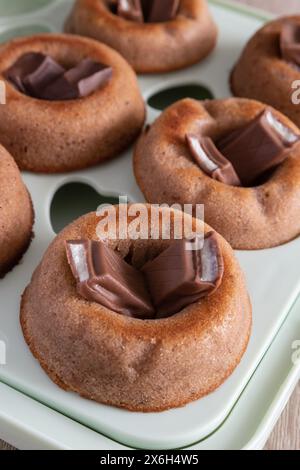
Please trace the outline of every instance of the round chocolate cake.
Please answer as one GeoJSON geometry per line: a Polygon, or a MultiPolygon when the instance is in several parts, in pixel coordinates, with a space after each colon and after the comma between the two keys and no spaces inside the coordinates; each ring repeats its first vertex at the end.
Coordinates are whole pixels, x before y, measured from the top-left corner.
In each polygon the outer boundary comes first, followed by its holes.
{"type": "Polygon", "coordinates": [[[116,0],[77,0],[65,26],[65,32],[91,37],[107,44],[122,54],[138,73],[163,73],[186,67],[202,60],[215,48],[217,37],[217,29],[209,11],[206,0],[116,0]]]}
{"type": "Polygon", "coordinates": [[[32,237],[32,230],[34,217],[32,203],[28,192],[23,182],[19,171],[11,155],[0,145],[0,228],[0,279],[17,264],[28,247],[32,237]]]}
{"type": "Polygon", "coordinates": [[[133,142],[141,131],[145,117],[145,106],[138,85],[136,75],[128,64],[118,53],[106,46],[90,39],[70,35],[45,34],[13,40],[1,47],[0,64],[0,79],[6,80],[7,104],[0,107],[0,141],[13,155],[19,167],[24,170],[47,173],[71,171],[97,164],[116,156],[133,142]]]}
{"type": "Polygon", "coordinates": [[[230,375],[238,364],[247,346],[251,328],[251,308],[243,274],[229,244],[208,226],[180,211],[137,204],[125,208],[126,219],[121,218],[120,213],[124,214],[124,206],[112,207],[117,217],[118,237],[113,227],[99,232],[101,216],[91,213],[75,221],[58,235],[45,254],[23,296],[21,308],[21,322],[25,338],[32,352],[51,379],[61,387],[95,401],[135,411],[158,411],[183,405],[213,391],[230,375]],[[144,216],[140,221],[143,237],[135,238],[136,218],[133,213],[144,216]],[[180,225],[185,226],[182,239],[174,238],[180,225]],[[170,237],[166,238],[166,219],[169,219],[170,237]],[[125,221],[125,228],[120,229],[121,220],[125,221]]]}
{"type": "Polygon", "coordinates": [[[234,68],[231,75],[231,88],[234,95],[259,100],[274,107],[290,118],[300,128],[299,87],[299,77],[300,57],[299,46],[300,24],[300,16],[290,16],[277,19],[266,24],[251,38],[234,68]]]}
{"type": "Polygon", "coordinates": [[[150,128],[147,128],[136,146],[134,158],[134,169],[137,181],[147,201],[154,204],[205,204],[205,221],[226,238],[235,249],[261,249],[283,244],[298,236],[300,232],[300,148],[299,143],[300,131],[289,119],[274,109],[256,101],[234,98],[224,100],[198,101],[187,99],[177,102],[162,113],[150,128]]]}

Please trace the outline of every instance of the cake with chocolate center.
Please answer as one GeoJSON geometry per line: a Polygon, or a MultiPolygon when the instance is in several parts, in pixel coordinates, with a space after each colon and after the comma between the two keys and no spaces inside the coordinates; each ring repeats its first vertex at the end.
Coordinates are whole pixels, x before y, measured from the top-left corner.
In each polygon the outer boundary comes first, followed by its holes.
{"type": "Polygon", "coordinates": [[[205,0],[77,0],[65,26],[65,32],[91,37],[107,44],[122,54],[138,73],[161,73],[183,68],[203,60],[215,47],[217,36],[217,30],[205,0]]]}
{"type": "Polygon", "coordinates": [[[276,19],[266,24],[256,32],[246,45],[239,59],[232,70],[230,82],[232,91],[235,96],[258,100],[270,105],[285,114],[300,128],[299,91],[298,84],[300,68],[300,16],[288,16],[276,19]]]}
{"type": "Polygon", "coordinates": [[[177,102],[165,111],[144,133],[137,144],[134,157],[134,169],[137,181],[147,201],[156,204],[190,204],[195,207],[199,204],[205,204],[205,220],[228,240],[235,249],[258,249],[267,248],[287,242],[299,235],[300,231],[299,193],[300,171],[300,130],[282,114],[270,107],[255,101],[231,98],[224,100],[215,100],[200,102],[188,99],[177,102]]]}
{"type": "Polygon", "coordinates": [[[251,326],[251,308],[243,275],[231,248],[223,238],[203,223],[180,211],[137,204],[127,208],[126,237],[120,235],[121,206],[110,208],[117,216],[117,232],[111,227],[99,238],[98,226],[102,216],[92,213],[78,219],[57,236],[45,254],[23,296],[21,308],[21,322],[25,338],[31,350],[51,379],[63,388],[99,402],[136,411],[159,411],[183,405],[199,398],[221,385],[239,363],[248,343],[251,326]],[[131,228],[136,222],[135,208],[152,222],[143,224],[143,237],[135,237],[131,228]],[[187,227],[181,239],[176,237],[176,228],[180,223],[187,227]],[[165,219],[170,220],[170,238],[165,238],[165,219]]]}
{"type": "Polygon", "coordinates": [[[1,46],[0,65],[0,79],[5,80],[7,94],[6,105],[0,107],[0,141],[13,155],[20,169],[41,173],[54,173],[71,171],[95,165],[117,156],[133,142],[141,131],[145,118],[145,105],[138,86],[136,75],[124,59],[116,52],[105,45],[87,38],[58,34],[44,34],[40,35],[16,39],[1,46]]]}

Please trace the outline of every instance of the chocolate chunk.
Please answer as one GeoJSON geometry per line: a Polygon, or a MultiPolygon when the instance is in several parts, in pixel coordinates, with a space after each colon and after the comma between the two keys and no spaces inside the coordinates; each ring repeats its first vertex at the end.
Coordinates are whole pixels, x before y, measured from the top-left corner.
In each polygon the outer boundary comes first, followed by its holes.
{"type": "Polygon", "coordinates": [[[51,100],[64,100],[80,98],[88,96],[96,90],[106,84],[112,78],[112,68],[95,62],[90,59],[85,59],[75,67],[69,70],[43,90],[41,94],[41,98],[51,100]]]}
{"type": "Polygon", "coordinates": [[[299,135],[281,123],[275,116],[270,109],[267,108],[248,124],[228,135],[216,144],[221,153],[231,162],[243,185],[248,186],[253,184],[267,171],[275,167],[286,159],[292,146],[299,141],[299,135]]]}
{"type": "Polygon", "coordinates": [[[55,80],[65,72],[65,69],[55,61],[49,56],[44,56],[43,60],[37,68],[30,73],[23,77],[23,85],[26,91],[32,96],[38,98],[40,97],[43,91],[51,82],[55,80]]]}
{"type": "Polygon", "coordinates": [[[119,0],[117,10],[118,17],[119,16],[127,20],[138,22],[142,23],[144,20],[142,8],[141,4],[141,0],[119,0]]]}
{"type": "Polygon", "coordinates": [[[169,316],[179,312],[185,307],[214,292],[220,285],[223,275],[224,267],[215,232],[206,233],[204,240],[202,240],[203,248],[195,249],[194,244],[195,240],[189,241],[185,239],[181,240],[175,240],[169,247],[153,260],[146,263],[142,269],[145,274],[152,300],[157,310],[157,318],[161,318],[169,316]]]}
{"type": "Polygon", "coordinates": [[[142,273],[137,270],[132,266],[128,264],[116,253],[104,243],[99,241],[85,240],[78,240],[74,241],[67,241],[66,246],[67,258],[73,274],[77,282],[77,292],[88,301],[97,302],[106,307],[118,313],[129,316],[140,318],[153,318],[155,314],[149,295],[145,286],[142,273]]]}
{"type": "Polygon", "coordinates": [[[40,92],[39,98],[50,101],[58,101],[78,99],[80,97],[79,90],[77,84],[73,84],[66,80],[65,75],[60,76],[57,80],[50,84],[45,89],[40,92]]]}
{"type": "Polygon", "coordinates": [[[180,0],[118,0],[117,11],[117,15],[130,21],[151,23],[164,22],[169,21],[175,17],[177,13],[179,8],[180,0]]]}
{"type": "Polygon", "coordinates": [[[142,0],[142,4],[145,18],[148,23],[152,23],[165,22],[173,19],[176,15],[178,11],[179,7],[180,0],[142,0]]]}
{"type": "Polygon", "coordinates": [[[287,21],[283,23],[280,38],[280,45],[281,55],[283,59],[289,62],[292,62],[298,66],[300,66],[300,23],[295,21],[287,21]]]}
{"type": "Polygon", "coordinates": [[[67,100],[85,97],[89,95],[99,88],[105,85],[112,78],[112,68],[92,60],[88,58],[83,60],[76,66],[68,70],[64,68],[49,56],[38,53],[28,53],[23,56],[11,67],[5,73],[5,77],[14,84],[18,90],[30,96],[41,99],[50,100],[67,100]]]}
{"type": "Polygon", "coordinates": [[[27,53],[23,55],[8,69],[4,73],[5,78],[11,82],[20,92],[26,93],[26,89],[23,83],[23,81],[26,77],[31,75],[34,71],[38,69],[45,60],[45,56],[40,53],[27,53]]]}
{"type": "Polygon", "coordinates": [[[214,179],[228,185],[236,186],[240,186],[241,182],[229,160],[227,160],[219,151],[210,137],[198,137],[192,134],[187,134],[186,138],[190,153],[194,160],[203,171],[214,179]]]}

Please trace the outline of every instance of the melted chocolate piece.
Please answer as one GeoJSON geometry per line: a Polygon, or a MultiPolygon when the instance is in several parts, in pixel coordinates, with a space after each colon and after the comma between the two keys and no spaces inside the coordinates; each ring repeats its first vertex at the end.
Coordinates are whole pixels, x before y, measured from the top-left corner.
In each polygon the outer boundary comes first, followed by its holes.
{"type": "Polygon", "coordinates": [[[118,0],[117,11],[118,16],[131,21],[139,22],[152,23],[165,22],[171,20],[175,17],[177,13],[179,8],[180,0],[118,0]]]}
{"type": "Polygon", "coordinates": [[[34,71],[38,69],[45,60],[45,56],[40,53],[27,53],[23,55],[7,70],[4,73],[5,78],[11,82],[20,92],[26,93],[26,90],[23,81],[26,77],[31,75],[34,71]]]}
{"type": "Polygon", "coordinates": [[[193,242],[186,240],[175,240],[169,247],[153,260],[145,264],[142,270],[145,274],[151,296],[154,304],[157,310],[157,318],[162,318],[167,317],[179,312],[185,307],[214,292],[220,285],[223,275],[224,267],[215,232],[211,232],[204,236],[203,249],[193,249],[193,242]]]}
{"type": "Polygon", "coordinates": [[[95,62],[88,58],[83,60],[76,66],[71,69],[67,70],[60,65],[50,57],[39,53],[28,53],[23,56],[11,67],[5,73],[5,77],[15,85],[18,90],[30,96],[41,99],[50,100],[67,100],[81,98],[88,96],[102,86],[103,86],[112,78],[112,68],[102,64],[95,62]]]}
{"type": "Polygon", "coordinates": [[[266,109],[248,124],[228,135],[216,144],[221,153],[231,162],[243,185],[248,186],[253,184],[267,171],[275,167],[286,159],[292,146],[299,141],[299,136],[280,122],[274,115],[271,110],[266,109]]]}
{"type": "Polygon", "coordinates": [[[192,134],[187,134],[186,139],[191,155],[196,163],[203,171],[214,179],[228,185],[236,186],[240,186],[241,182],[229,160],[226,159],[218,150],[211,138],[207,137],[198,137],[192,134]]]}
{"type": "Polygon", "coordinates": [[[140,272],[124,260],[104,243],[99,241],[85,240],[68,241],[65,243],[68,262],[77,283],[77,291],[82,297],[91,302],[96,302],[120,314],[143,319],[150,319],[167,317],[177,313],[185,307],[205,296],[213,293],[221,284],[224,268],[215,232],[206,234],[204,240],[199,238],[192,240],[174,240],[168,248],[153,260],[146,263],[140,272]]]}
{"type": "Polygon", "coordinates": [[[282,59],[286,60],[287,62],[291,62],[300,67],[300,23],[293,21],[287,21],[283,23],[280,38],[280,47],[282,59]]]}
{"type": "Polygon", "coordinates": [[[150,23],[166,22],[172,20],[176,15],[178,11],[179,7],[180,0],[142,0],[143,9],[145,17],[147,22],[150,23]]]}
{"type": "Polygon", "coordinates": [[[117,15],[127,20],[138,22],[142,23],[144,20],[142,8],[141,4],[141,0],[119,0],[117,8],[117,15]]]}
{"type": "Polygon", "coordinates": [[[43,99],[54,100],[63,100],[80,98],[88,96],[96,90],[106,84],[112,78],[112,68],[95,62],[90,59],[85,59],[74,68],[70,69],[55,81],[45,88],[41,96],[43,99]]]}
{"type": "Polygon", "coordinates": [[[42,61],[38,67],[34,69],[31,73],[25,75],[22,81],[25,89],[25,93],[27,90],[32,97],[40,98],[43,91],[50,83],[54,81],[64,73],[65,69],[61,66],[49,56],[44,56],[42,61]]]}
{"type": "Polygon", "coordinates": [[[96,302],[116,312],[121,314],[138,318],[153,318],[155,313],[151,303],[150,298],[144,283],[143,275],[132,266],[128,264],[116,253],[103,242],[88,240],[79,240],[75,241],[67,241],[66,246],[67,258],[73,274],[77,282],[77,292],[88,301],[96,302]]]}

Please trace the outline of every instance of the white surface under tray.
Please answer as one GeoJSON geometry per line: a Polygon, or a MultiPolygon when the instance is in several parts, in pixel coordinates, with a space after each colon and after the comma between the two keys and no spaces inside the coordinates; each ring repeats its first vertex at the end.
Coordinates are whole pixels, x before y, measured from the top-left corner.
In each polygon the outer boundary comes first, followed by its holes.
{"type": "MultiPolygon", "coordinates": [[[[152,414],[133,413],[97,404],[61,390],[49,380],[30,353],[23,339],[19,323],[19,306],[20,296],[47,246],[54,236],[50,220],[50,204],[57,189],[67,182],[82,181],[90,185],[102,194],[114,195],[127,194],[131,200],[143,200],[132,173],[131,151],[116,160],[102,166],[73,174],[56,176],[24,175],[27,184],[32,196],[36,213],[35,238],[21,265],[14,269],[0,284],[0,338],[7,343],[7,365],[0,367],[0,380],[44,404],[101,433],[128,446],[161,449],[185,446],[204,438],[214,431],[226,418],[251,377],[287,315],[300,289],[300,238],[282,247],[256,252],[238,252],[237,255],[246,274],[250,294],[253,306],[253,332],[248,349],[240,365],[222,387],[210,395],[183,408],[152,414]]],[[[222,6],[212,5],[212,10],[221,32],[217,50],[203,63],[186,70],[162,76],[140,77],[140,85],[146,99],[155,91],[174,84],[197,83],[207,85],[217,97],[229,96],[228,75],[245,42],[262,23],[261,19],[222,6]]],[[[18,22],[48,25],[51,30],[59,29],[72,2],[59,0],[35,15],[13,20],[16,27],[18,22]]],[[[150,122],[157,116],[158,112],[148,106],[148,118],[150,122]]],[[[7,21],[1,29],[7,28],[7,21]]]]}

